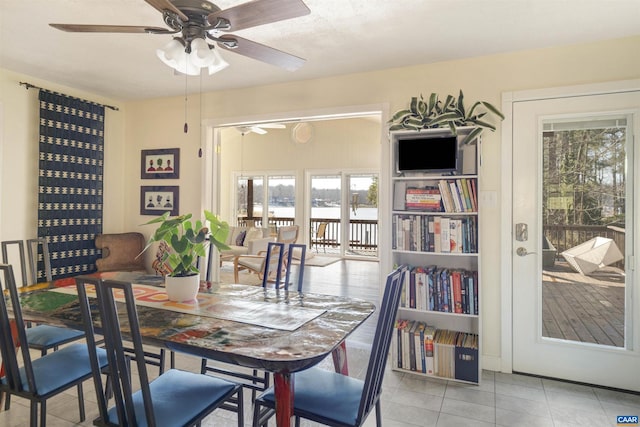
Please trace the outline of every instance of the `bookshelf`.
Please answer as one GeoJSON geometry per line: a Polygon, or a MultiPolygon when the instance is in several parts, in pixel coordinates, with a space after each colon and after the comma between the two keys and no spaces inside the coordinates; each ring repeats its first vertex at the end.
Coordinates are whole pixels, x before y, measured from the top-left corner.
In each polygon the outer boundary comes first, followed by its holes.
{"type": "MultiPolygon", "coordinates": [[[[452,172],[397,171],[398,141],[414,138],[427,138],[429,143],[438,143],[438,136],[451,136],[449,129],[430,129],[419,131],[395,131],[390,133],[388,152],[389,178],[386,183],[390,196],[382,208],[390,226],[384,231],[381,252],[382,271],[390,271],[394,266],[406,264],[409,268],[398,313],[392,346],[391,364],[394,370],[433,377],[478,384],[480,377],[480,299],[478,234],[478,181],[480,142],[479,138],[458,150],[458,168],[452,172]]],[[[458,128],[458,144],[472,128],[458,128]]]]}

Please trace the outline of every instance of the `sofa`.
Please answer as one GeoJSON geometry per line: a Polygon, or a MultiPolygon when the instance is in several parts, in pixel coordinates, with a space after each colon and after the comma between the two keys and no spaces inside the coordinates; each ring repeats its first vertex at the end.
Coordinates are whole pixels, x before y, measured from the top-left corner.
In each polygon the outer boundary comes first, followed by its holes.
{"type": "Polygon", "coordinates": [[[231,248],[227,250],[220,251],[221,259],[231,259],[239,255],[256,255],[258,252],[267,250],[268,242],[275,240],[271,237],[269,228],[248,227],[240,226],[231,226],[225,244],[231,248]]]}

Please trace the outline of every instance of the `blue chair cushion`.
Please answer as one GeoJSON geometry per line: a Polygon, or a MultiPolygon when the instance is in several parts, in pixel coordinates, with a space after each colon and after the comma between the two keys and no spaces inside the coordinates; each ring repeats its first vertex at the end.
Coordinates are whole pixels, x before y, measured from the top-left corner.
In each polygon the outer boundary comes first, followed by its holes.
{"type": "MultiPolygon", "coordinates": [[[[201,374],[174,369],[170,369],[150,383],[150,388],[157,427],[163,426],[172,427],[186,425],[193,419],[209,408],[215,408],[224,397],[235,388],[235,384],[225,380],[201,374]]],[[[138,390],[133,396],[136,418],[139,427],[147,426],[142,393],[138,390]]],[[[118,424],[117,410],[115,406],[108,410],[108,417],[111,423],[118,424]]]]}
{"type": "MultiPolygon", "coordinates": [[[[364,386],[364,381],[318,368],[312,368],[294,373],[294,412],[302,414],[312,414],[346,425],[355,425],[364,386]]],[[[273,386],[263,393],[261,398],[275,405],[275,396],[273,386]]]]}
{"type": "MultiPolygon", "coordinates": [[[[83,343],[78,343],[67,346],[62,349],[39,358],[32,361],[32,365],[37,390],[35,394],[42,396],[66,386],[92,373],[89,357],[87,345],[83,343]]],[[[106,350],[98,348],[97,351],[100,367],[104,368],[107,364],[106,350]]],[[[29,390],[24,368],[20,368],[20,374],[22,381],[22,386],[25,391],[29,390]]],[[[2,385],[7,385],[6,376],[2,378],[2,385]]]]}
{"type": "Polygon", "coordinates": [[[56,345],[74,340],[84,336],[84,332],[82,331],[68,328],[45,325],[39,325],[25,329],[26,333],[27,341],[30,347],[47,348],[53,347],[56,345]]]}

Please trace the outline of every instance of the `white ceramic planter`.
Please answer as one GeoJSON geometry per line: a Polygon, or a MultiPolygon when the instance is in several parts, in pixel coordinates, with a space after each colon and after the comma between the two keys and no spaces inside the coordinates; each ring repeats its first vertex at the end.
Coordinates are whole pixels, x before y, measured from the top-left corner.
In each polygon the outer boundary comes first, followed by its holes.
{"type": "Polygon", "coordinates": [[[180,302],[191,301],[196,298],[199,288],[200,275],[191,275],[193,276],[177,277],[165,276],[165,288],[170,301],[180,302]]]}

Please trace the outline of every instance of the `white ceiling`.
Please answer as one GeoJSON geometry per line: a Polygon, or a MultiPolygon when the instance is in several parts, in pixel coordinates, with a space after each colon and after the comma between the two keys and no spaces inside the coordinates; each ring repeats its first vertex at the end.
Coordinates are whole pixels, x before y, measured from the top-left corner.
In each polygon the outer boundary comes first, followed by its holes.
{"type": "MultiPolygon", "coordinates": [[[[640,34],[640,0],[304,0],[312,13],[307,16],[240,31],[235,34],[307,59],[306,65],[293,73],[229,52],[221,52],[231,66],[212,76],[190,77],[187,84],[188,92],[220,90],[318,78],[328,76],[421,64],[496,53],[612,39],[640,34]]],[[[0,67],[115,99],[139,99],[181,95],[185,90],[185,76],[177,76],[156,57],[155,50],[168,42],[172,36],[139,34],[87,34],[62,32],[49,27],[48,23],[144,25],[165,27],[161,14],[143,0],[0,0],[0,67]]],[[[246,2],[242,0],[216,0],[216,4],[223,9],[246,2]]]]}

